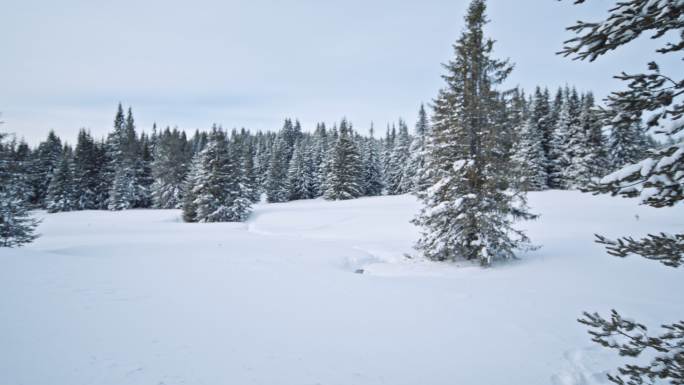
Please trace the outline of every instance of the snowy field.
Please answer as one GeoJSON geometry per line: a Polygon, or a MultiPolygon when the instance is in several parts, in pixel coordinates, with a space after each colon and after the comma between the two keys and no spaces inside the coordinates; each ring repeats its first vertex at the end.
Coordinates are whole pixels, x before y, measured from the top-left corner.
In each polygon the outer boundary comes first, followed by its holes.
{"type": "Polygon", "coordinates": [[[555,191],[530,194],[531,207],[543,217],[524,226],[540,249],[526,254],[521,260],[487,269],[406,259],[418,232],[409,222],[420,206],[411,196],[368,198],[339,202],[316,200],[257,206],[247,224],[184,224],[177,210],[90,211],[43,215],[39,240],[21,249],[0,249],[0,385],[189,384],[289,384],[296,385],[429,384],[607,384],[603,374],[620,362],[614,353],[591,343],[584,327],[575,321],[583,310],[609,311],[612,307],[653,327],[684,317],[684,304],[676,294],[684,291],[683,272],[635,257],[622,259],[607,256],[592,234],[639,236],[658,231],[681,231],[684,226],[683,208],[657,209],[637,206],[637,201],[555,191]]]}

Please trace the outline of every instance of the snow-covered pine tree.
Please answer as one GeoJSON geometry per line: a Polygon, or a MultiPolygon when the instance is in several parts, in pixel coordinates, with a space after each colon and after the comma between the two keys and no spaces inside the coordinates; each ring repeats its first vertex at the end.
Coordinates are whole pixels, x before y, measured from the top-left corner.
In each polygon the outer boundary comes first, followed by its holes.
{"type": "Polygon", "coordinates": [[[114,173],[114,178],[110,187],[107,208],[110,210],[123,210],[133,208],[138,198],[138,191],[136,183],[136,172],[135,163],[126,160],[116,166],[114,173]]]}
{"type": "Polygon", "coordinates": [[[195,203],[196,195],[193,189],[199,182],[199,178],[202,165],[202,151],[194,154],[191,160],[189,170],[186,178],[183,184],[183,192],[182,217],[185,222],[197,222],[197,208],[195,203]]]}
{"type": "Polygon", "coordinates": [[[201,153],[198,172],[194,176],[194,185],[191,192],[194,197],[192,209],[194,213],[186,217],[198,222],[224,222],[245,221],[250,211],[251,203],[248,197],[249,193],[242,184],[241,171],[241,153],[233,148],[232,152],[224,131],[215,127],[209,136],[209,140],[205,148],[201,153]]]}
{"type": "Polygon", "coordinates": [[[382,172],[384,179],[384,184],[387,191],[388,181],[388,177],[391,167],[391,157],[393,150],[394,145],[394,141],[396,137],[396,128],[393,124],[391,130],[388,123],[385,136],[383,143],[383,150],[381,154],[382,167],[382,172]]]}
{"type": "Polygon", "coordinates": [[[254,165],[256,181],[258,187],[257,190],[261,199],[261,193],[265,192],[267,177],[269,169],[273,144],[273,137],[272,133],[266,133],[258,132],[256,138],[256,144],[255,163],[254,165]]]}
{"type": "Polygon", "coordinates": [[[62,153],[62,157],[53,173],[46,198],[46,210],[51,213],[75,210],[79,208],[73,173],[74,168],[73,159],[73,152],[70,147],[65,145],[62,153]]]}
{"type": "Polygon", "coordinates": [[[365,151],[363,151],[363,195],[368,196],[376,196],[381,195],[384,187],[382,171],[382,166],[380,157],[378,144],[374,136],[374,128],[372,122],[371,124],[369,138],[368,137],[365,143],[365,151]]]}
{"type": "Polygon", "coordinates": [[[314,180],[314,176],[311,161],[309,157],[310,153],[306,150],[310,147],[304,144],[303,140],[298,140],[295,145],[288,172],[288,178],[287,182],[289,193],[289,200],[309,199],[313,197],[312,193],[314,180]]]}
{"type": "Polygon", "coordinates": [[[60,138],[51,130],[48,134],[46,140],[40,143],[35,153],[35,158],[33,164],[30,181],[33,188],[33,192],[31,201],[35,206],[45,208],[45,199],[47,195],[47,190],[54,170],[62,157],[62,153],[63,147],[60,138]]]}
{"type": "Polygon", "coordinates": [[[97,170],[99,174],[96,192],[96,201],[98,209],[107,209],[107,205],[109,200],[109,191],[111,187],[110,172],[111,174],[111,160],[108,155],[107,144],[106,140],[104,139],[95,142],[95,146],[97,157],[97,170]]]}
{"type": "Polygon", "coordinates": [[[578,124],[575,116],[573,116],[573,110],[570,89],[566,86],[563,91],[563,96],[559,114],[553,132],[550,146],[549,161],[550,166],[549,183],[549,187],[553,189],[567,189],[568,183],[566,172],[573,160],[568,146],[571,132],[575,132],[578,128],[578,124]]]}
{"type": "Polygon", "coordinates": [[[248,190],[248,199],[253,203],[259,202],[261,193],[261,189],[256,172],[255,159],[255,148],[254,139],[243,127],[238,138],[239,142],[239,152],[241,157],[242,167],[242,182],[246,190],[248,190]]]}
{"type": "Polygon", "coordinates": [[[573,88],[574,99],[571,94],[569,101],[571,113],[573,117],[571,124],[568,127],[567,135],[565,139],[564,148],[564,158],[567,163],[565,167],[560,174],[565,188],[572,189],[576,189],[586,185],[590,178],[590,169],[586,161],[588,155],[589,133],[582,124],[581,119],[581,104],[584,103],[584,95],[582,101],[576,100],[576,92],[573,88]]]}
{"type": "Polygon", "coordinates": [[[645,138],[645,130],[641,119],[626,111],[621,110],[620,105],[614,105],[609,103],[604,113],[604,121],[607,122],[607,127],[610,131],[608,145],[609,162],[612,169],[620,168],[626,165],[635,163],[642,159],[646,156],[647,148],[647,142],[645,138]]]}
{"type": "Polygon", "coordinates": [[[181,208],[183,200],[183,185],[188,171],[190,160],[188,157],[189,153],[187,150],[188,144],[185,136],[182,132],[175,128],[171,131],[168,127],[159,134],[154,152],[154,160],[151,164],[154,181],[151,187],[151,195],[154,203],[154,207],[164,209],[181,208]]]}
{"type": "MultiPolygon", "coordinates": [[[[665,42],[656,52],[663,54],[677,53],[684,50],[684,3],[667,0],[626,0],[618,2],[610,9],[608,17],[597,22],[579,22],[570,28],[577,36],[567,41],[561,53],[582,60],[592,60],[631,42],[642,34],[651,33],[653,39],[665,42]]],[[[664,326],[664,332],[658,336],[649,335],[646,327],[613,311],[609,319],[595,313],[586,313],[579,321],[589,326],[593,341],[618,351],[621,356],[638,357],[639,361],[619,368],[619,375],[608,375],[608,379],[617,384],[636,385],[657,381],[661,383],[681,384],[684,377],[684,320],[664,326]],[[647,362],[639,357],[648,351],[647,362]]],[[[628,90],[612,93],[607,99],[609,123],[613,131],[632,131],[644,113],[650,113],[647,125],[669,136],[684,131],[684,79],[665,75],[655,62],[649,62],[647,73],[631,75],[624,73],[616,77],[628,83],[628,90]]],[[[684,141],[649,152],[648,157],[635,164],[628,164],[619,170],[603,178],[588,189],[597,193],[607,193],[629,197],[641,197],[642,203],[655,207],[668,207],[684,200],[684,141]]],[[[598,235],[598,242],[606,245],[610,254],[622,257],[635,254],[675,267],[684,261],[684,234],[660,234],[637,240],[628,237],[614,241],[598,235]]]]}
{"type": "Polygon", "coordinates": [[[139,145],[135,131],[135,125],[131,108],[128,109],[128,113],[124,119],[122,104],[119,104],[115,118],[114,130],[108,137],[108,155],[110,162],[108,174],[110,174],[111,184],[107,206],[108,210],[121,210],[135,207],[145,197],[140,188],[139,176],[142,172],[140,165],[140,156],[139,145]]]}
{"type": "Polygon", "coordinates": [[[287,201],[289,197],[289,193],[287,183],[287,174],[289,167],[289,145],[282,132],[277,136],[273,145],[265,186],[266,199],[270,203],[287,201]]]}
{"type": "Polygon", "coordinates": [[[540,127],[535,120],[533,116],[529,116],[523,124],[522,128],[519,132],[519,137],[514,148],[514,152],[512,161],[515,170],[514,174],[519,180],[515,181],[519,189],[526,191],[540,191],[546,189],[548,180],[547,169],[548,162],[545,156],[543,145],[543,135],[540,131],[540,127]]]}
{"type": "Polygon", "coordinates": [[[406,166],[407,167],[410,155],[410,147],[411,139],[408,132],[408,128],[405,122],[400,119],[398,124],[399,128],[397,135],[393,142],[393,146],[387,168],[386,181],[387,193],[390,195],[397,195],[407,193],[411,188],[411,180],[404,180],[406,166]]]}
{"type": "Polygon", "coordinates": [[[227,187],[227,193],[225,199],[225,204],[229,211],[228,221],[241,222],[246,221],[251,211],[252,204],[255,196],[251,184],[250,178],[245,167],[245,147],[247,144],[244,140],[245,131],[240,135],[233,129],[232,137],[228,149],[227,161],[224,167],[229,176],[227,187]]]}
{"type": "Polygon", "coordinates": [[[494,87],[505,79],[513,68],[507,62],[491,58],[493,40],[483,38],[483,28],[486,23],[484,0],[472,0],[465,18],[466,29],[454,45],[455,57],[445,66],[447,73],[443,77],[447,84],[439,93],[435,101],[429,145],[429,168],[434,174],[433,185],[420,195],[424,206],[414,223],[421,227],[421,236],[416,247],[428,258],[441,261],[461,259],[478,261],[483,265],[490,265],[493,261],[514,258],[514,250],[529,241],[525,233],[512,226],[515,219],[530,219],[534,217],[526,211],[524,193],[502,190],[509,184],[505,159],[497,159],[499,148],[498,135],[503,128],[491,117],[501,105],[498,94],[494,87]]]}
{"type": "Polygon", "coordinates": [[[0,133],[0,247],[17,247],[33,241],[38,236],[34,231],[39,222],[30,216],[28,199],[31,194],[25,167],[14,157],[12,146],[4,142],[7,135],[0,133]]]}
{"type": "Polygon", "coordinates": [[[427,138],[429,134],[429,121],[423,104],[420,105],[415,131],[415,135],[412,140],[409,152],[409,159],[404,171],[404,180],[408,191],[419,191],[427,189],[429,177],[424,176],[427,153],[427,138]]]}
{"type": "Polygon", "coordinates": [[[144,208],[152,207],[152,185],[154,182],[154,178],[152,172],[152,164],[153,160],[152,145],[148,136],[144,133],[142,133],[138,142],[138,153],[136,157],[136,178],[137,186],[135,207],[144,208]]]}
{"type": "Polygon", "coordinates": [[[84,129],[81,129],[78,134],[77,143],[74,152],[73,164],[74,164],[73,176],[75,187],[75,193],[76,209],[83,210],[89,210],[101,208],[100,196],[103,182],[104,184],[102,172],[104,165],[98,148],[90,133],[84,129]]]}
{"type": "Polygon", "coordinates": [[[605,141],[603,137],[601,124],[598,120],[597,113],[594,109],[594,102],[593,95],[590,93],[582,96],[580,109],[578,123],[573,126],[574,130],[570,132],[567,145],[572,160],[565,173],[566,178],[569,188],[573,189],[582,188],[588,185],[594,177],[602,176],[606,169],[606,156],[605,141]]]}
{"type": "Polygon", "coordinates": [[[312,183],[313,193],[313,197],[320,197],[323,193],[323,186],[325,182],[325,167],[328,151],[328,141],[326,128],[324,123],[319,123],[313,135],[313,141],[311,151],[311,159],[314,176],[312,183]]]}
{"type": "Polygon", "coordinates": [[[361,159],[359,152],[352,138],[349,133],[349,124],[345,118],[340,122],[339,135],[330,153],[329,167],[325,184],[326,188],[324,197],[329,200],[341,200],[357,198],[361,196],[363,192],[360,184],[362,168],[361,159]]]}
{"type": "Polygon", "coordinates": [[[608,142],[606,137],[603,133],[603,125],[601,122],[599,111],[594,104],[594,95],[590,92],[585,95],[580,116],[580,123],[587,134],[587,153],[584,161],[589,169],[589,174],[591,178],[604,176],[608,171],[608,142]]]}

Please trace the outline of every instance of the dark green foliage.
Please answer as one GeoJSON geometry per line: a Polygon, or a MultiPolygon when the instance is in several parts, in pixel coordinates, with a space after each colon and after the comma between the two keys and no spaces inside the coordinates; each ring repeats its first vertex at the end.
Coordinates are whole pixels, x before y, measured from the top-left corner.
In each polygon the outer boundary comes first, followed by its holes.
{"type": "Polygon", "coordinates": [[[483,37],[483,28],[486,23],[484,0],[474,0],[470,4],[466,18],[466,30],[454,45],[455,57],[445,67],[447,72],[443,77],[447,84],[440,92],[434,103],[433,123],[429,140],[428,168],[432,171],[432,186],[418,196],[424,201],[424,207],[414,223],[421,227],[421,236],[416,247],[428,258],[441,261],[462,259],[478,261],[483,265],[490,265],[493,261],[513,258],[515,249],[523,246],[529,241],[525,234],[512,226],[514,220],[535,218],[526,211],[524,194],[513,190],[505,191],[511,184],[509,173],[510,160],[505,158],[505,143],[501,140],[506,136],[504,123],[505,105],[494,87],[507,77],[512,68],[506,61],[499,61],[491,57],[493,41],[483,37]]]}
{"type": "Polygon", "coordinates": [[[286,202],[289,198],[289,192],[287,184],[287,177],[289,166],[289,155],[290,151],[285,136],[281,133],[276,138],[272,150],[267,177],[265,184],[265,189],[267,201],[271,203],[276,202],[286,202]]]}
{"type": "Polygon", "coordinates": [[[362,179],[362,163],[358,148],[350,133],[351,127],[345,118],[340,122],[340,128],[339,135],[334,145],[331,149],[329,163],[326,178],[324,197],[330,200],[339,200],[352,199],[361,196],[363,192],[361,183],[362,179]]]}
{"type": "Polygon", "coordinates": [[[28,200],[31,195],[29,180],[27,172],[25,147],[16,148],[14,143],[4,143],[5,135],[0,133],[0,247],[17,247],[33,241],[38,235],[34,232],[39,222],[30,216],[29,209],[29,204],[28,200]]]}
{"type": "Polygon", "coordinates": [[[83,210],[96,209],[102,208],[106,198],[107,190],[104,179],[105,161],[102,149],[97,145],[88,131],[81,129],[79,132],[73,160],[74,167],[73,174],[75,185],[75,197],[77,209],[83,210]]]}
{"type": "Polygon", "coordinates": [[[154,153],[154,159],[151,165],[151,170],[154,181],[151,187],[151,196],[155,208],[178,208],[182,207],[183,197],[183,185],[189,169],[191,160],[191,154],[190,145],[187,140],[184,132],[175,129],[171,130],[167,127],[164,131],[160,133],[155,146],[154,153]]]}
{"type": "Polygon", "coordinates": [[[634,364],[628,364],[618,369],[620,375],[607,374],[609,380],[620,385],[641,385],[647,383],[652,384],[659,380],[666,380],[669,384],[680,385],[684,384],[684,321],[662,326],[664,333],[657,336],[649,336],[646,326],[621,316],[618,312],[612,310],[611,319],[605,319],[597,313],[583,313],[584,318],[577,319],[581,323],[587,325],[590,329],[589,333],[593,341],[605,347],[617,350],[621,356],[630,357],[638,357],[647,351],[655,356],[652,361],[644,365],[634,364]],[[626,380],[621,376],[627,376],[626,380]]]}
{"type": "MultiPolygon", "coordinates": [[[[567,41],[562,54],[572,56],[576,59],[593,61],[598,57],[631,42],[642,33],[651,32],[653,40],[663,37],[670,31],[674,32],[675,42],[668,38],[665,43],[657,52],[664,54],[684,51],[684,3],[662,0],[627,0],[616,3],[605,20],[590,23],[580,22],[570,28],[577,36],[567,41]]],[[[585,313],[579,322],[589,326],[593,341],[629,357],[638,357],[648,350],[651,354],[646,365],[628,364],[618,369],[620,375],[608,375],[609,380],[618,384],[638,385],[648,383],[684,384],[684,321],[663,326],[666,332],[656,337],[648,336],[646,327],[613,311],[609,320],[596,313],[585,313]]],[[[627,82],[627,90],[612,93],[607,99],[606,122],[612,126],[614,143],[617,137],[632,137],[636,135],[642,115],[646,112],[652,113],[646,124],[670,135],[680,132],[684,127],[684,81],[662,74],[656,62],[649,62],[648,73],[632,75],[623,73],[617,78],[627,82]]],[[[642,203],[655,207],[669,207],[684,199],[684,144],[680,143],[651,151],[646,159],[626,165],[587,188],[591,192],[641,198],[642,203]]],[[[672,235],[662,233],[639,240],[627,237],[614,241],[598,235],[598,242],[606,245],[609,253],[619,257],[634,254],[674,267],[680,266],[684,251],[682,234],[672,235]]]]}
{"type": "Polygon", "coordinates": [[[33,190],[31,201],[35,206],[45,208],[45,199],[47,195],[47,190],[51,180],[54,170],[61,159],[63,146],[61,141],[51,129],[45,142],[40,143],[35,153],[34,161],[32,165],[31,176],[30,180],[33,190]]]}
{"type": "Polygon", "coordinates": [[[192,203],[184,213],[184,218],[189,221],[200,222],[230,222],[246,220],[251,208],[247,186],[243,185],[241,154],[235,143],[229,143],[225,133],[220,129],[214,128],[211,133],[206,147],[201,151],[196,168],[191,175],[192,181],[191,193],[188,194],[187,199],[192,199],[192,203]]]}
{"type": "Polygon", "coordinates": [[[635,240],[631,237],[624,237],[617,240],[611,240],[597,234],[597,243],[606,245],[607,252],[611,255],[621,257],[625,257],[631,254],[635,254],[651,260],[655,260],[660,262],[667,266],[674,267],[679,267],[684,261],[684,234],[671,235],[669,234],[661,233],[658,235],[649,234],[646,238],[635,240]]]}
{"type": "Polygon", "coordinates": [[[73,156],[72,151],[69,147],[65,146],[59,163],[53,172],[46,199],[46,208],[49,213],[68,211],[78,209],[78,201],[73,173],[73,156]]]}

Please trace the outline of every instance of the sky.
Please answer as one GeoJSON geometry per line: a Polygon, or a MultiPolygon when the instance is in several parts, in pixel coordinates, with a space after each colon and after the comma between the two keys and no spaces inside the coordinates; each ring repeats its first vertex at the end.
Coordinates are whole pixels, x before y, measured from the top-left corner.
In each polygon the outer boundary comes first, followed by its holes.
{"type": "MultiPolygon", "coordinates": [[[[162,0],[136,1],[26,0],[5,2],[0,13],[0,111],[4,132],[11,132],[35,145],[51,129],[72,144],[80,127],[88,128],[98,138],[111,129],[117,103],[132,107],[138,129],[149,131],[155,121],[159,127],[174,126],[190,131],[209,128],[214,122],[228,129],[243,127],[252,130],[278,130],[286,117],[299,118],[305,130],[311,130],[319,120],[330,124],[346,116],[360,132],[366,132],[372,121],[379,130],[401,117],[413,125],[420,103],[429,103],[442,85],[442,64],[452,57],[452,45],[462,30],[467,0],[308,0],[274,1],[258,0],[190,1],[162,0]]],[[[587,21],[602,19],[613,1],[600,1],[578,6],[567,0],[489,0],[487,34],[496,40],[495,57],[509,58],[516,66],[506,86],[520,86],[530,91],[537,85],[553,88],[568,84],[585,91],[592,90],[599,99],[621,84],[610,77],[622,71],[640,71],[655,56],[653,43],[646,38],[591,63],[574,61],[555,54],[571,34],[564,29],[579,19],[587,21]]]]}

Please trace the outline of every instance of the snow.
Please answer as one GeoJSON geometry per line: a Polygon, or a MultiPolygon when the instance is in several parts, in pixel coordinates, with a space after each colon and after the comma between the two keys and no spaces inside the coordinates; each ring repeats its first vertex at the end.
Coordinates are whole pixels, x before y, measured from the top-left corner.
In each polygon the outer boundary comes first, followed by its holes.
{"type": "Polygon", "coordinates": [[[269,384],[556,384],[571,385],[608,383],[604,375],[622,361],[617,355],[592,343],[584,327],[575,321],[584,309],[605,314],[613,307],[656,330],[658,324],[680,320],[684,306],[678,295],[684,288],[681,271],[635,257],[620,259],[607,256],[591,234],[643,236],[649,232],[677,232],[684,227],[682,208],[655,209],[638,205],[638,201],[569,192],[551,191],[530,194],[530,206],[542,218],[525,224],[534,243],[544,247],[524,254],[520,260],[486,269],[465,263],[444,264],[406,258],[419,231],[408,222],[420,208],[412,196],[377,197],[335,202],[316,200],[256,205],[248,223],[182,224],[179,210],[88,211],[38,215],[45,218],[39,229],[43,237],[22,249],[0,249],[0,383],[8,385],[31,384],[269,384]]]}

